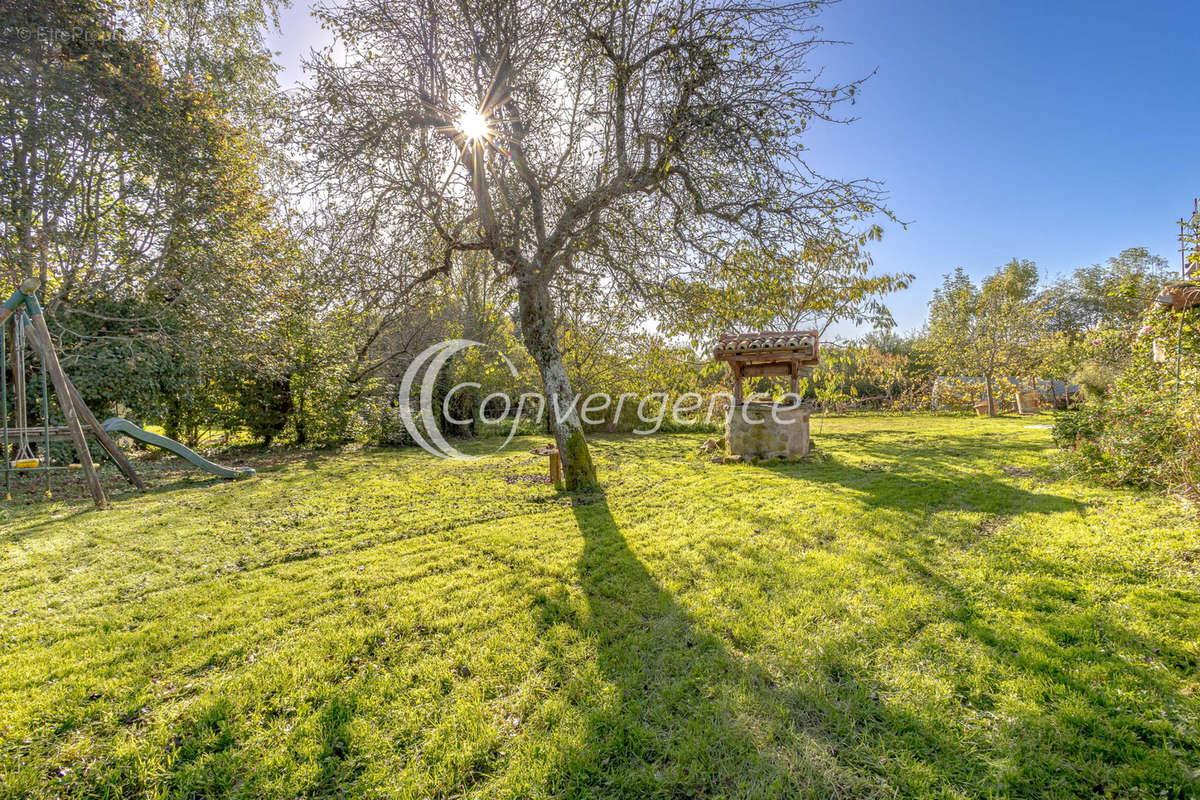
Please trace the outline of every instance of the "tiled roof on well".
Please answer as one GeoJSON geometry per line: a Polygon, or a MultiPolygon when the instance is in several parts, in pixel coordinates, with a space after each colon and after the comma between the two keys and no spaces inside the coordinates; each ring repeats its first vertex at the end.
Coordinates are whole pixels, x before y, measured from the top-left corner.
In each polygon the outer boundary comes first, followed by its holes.
{"type": "Polygon", "coordinates": [[[767,331],[741,334],[724,334],[719,337],[714,352],[715,357],[759,353],[771,353],[811,355],[815,352],[817,341],[816,331],[787,331],[777,332],[767,331]]]}

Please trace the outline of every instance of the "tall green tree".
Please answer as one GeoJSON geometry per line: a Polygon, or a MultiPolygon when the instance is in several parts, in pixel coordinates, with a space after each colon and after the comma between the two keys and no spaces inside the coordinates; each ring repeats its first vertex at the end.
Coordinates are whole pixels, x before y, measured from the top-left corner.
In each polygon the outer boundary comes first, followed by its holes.
{"type": "Polygon", "coordinates": [[[6,284],[32,274],[42,277],[49,321],[86,399],[102,407],[124,406],[137,414],[162,420],[196,428],[196,414],[221,402],[206,387],[215,386],[214,373],[235,363],[269,364],[276,349],[263,339],[278,311],[280,278],[289,274],[293,250],[262,182],[260,141],[230,114],[227,98],[212,81],[164,65],[165,48],[152,39],[131,36],[128,29],[151,3],[134,8],[107,0],[17,0],[0,8],[0,30],[41,30],[44,35],[13,38],[0,53],[0,187],[5,201],[0,207],[0,276],[6,284]]]}
{"type": "Polygon", "coordinates": [[[256,129],[267,119],[265,112],[272,110],[276,102],[278,68],[266,43],[266,32],[278,24],[278,9],[288,2],[277,0],[122,0],[122,18],[130,36],[150,44],[161,61],[164,73],[170,78],[188,82],[211,95],[215,103],[226,111],[238,125],[256,129]]]}
{"type": "Polygon", "coordinates": [[[0,246],[6,279],[49,275],[51,262],[81,264],[83,269],[124,256],[138,239],[102,240],[116,215],[136,212],[137,201],[147,190],[137,166],[155,146],[168,116],[158,63],[145,47],[124,38],[116,22],[116,6],[103,0],[16,0],[0,9],[0,30],[4,31],[5,45],[0,51],[0,171],[4,202],[0,212],[0,246]]]}
{"type": "Polygon", "coordinates": [[[1087,331],[1095,328],[1132,329],[1137,325],[1144,311],[1158,293],[1163,283],[1171,278],[1172,272],[1166,259],[1150,253],[1144,246],[1126,249],[1102,263],[1079,268],[1053,282],[1043,294],[1045,304],[1051,315],[1049,320],[1052,330],[1066,334],[1071,340],[1078,340],[1087,331]]]}
{"type": "Polygon", "coordinates": [[[985,381],[990,416],[996,414],[995,378],[1007,375],[1022,377],[1030,375],[1037,366],[1039,344],[1046,330],[1046,313],[1037,299],[1038,271],[1033,261],[1015,259],[986,277],[978,287],[961,267],[946,276],[930,303],[930,311],[924,346],[943,374],[982,377],[985,381]]]}

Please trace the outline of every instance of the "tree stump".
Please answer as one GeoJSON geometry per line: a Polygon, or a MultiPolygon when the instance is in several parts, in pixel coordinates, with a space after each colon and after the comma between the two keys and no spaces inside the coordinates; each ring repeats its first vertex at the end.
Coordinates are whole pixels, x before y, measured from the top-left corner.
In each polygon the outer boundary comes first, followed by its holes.
{"type": "Polygon", "coordinates": [[[561,457],[555,445],[546,445],[546,446],[535,448],[529,452],[536,455],[545,456],[549,457],[549,474],[550,482],[556,485],[562,482],[561,457]]]}

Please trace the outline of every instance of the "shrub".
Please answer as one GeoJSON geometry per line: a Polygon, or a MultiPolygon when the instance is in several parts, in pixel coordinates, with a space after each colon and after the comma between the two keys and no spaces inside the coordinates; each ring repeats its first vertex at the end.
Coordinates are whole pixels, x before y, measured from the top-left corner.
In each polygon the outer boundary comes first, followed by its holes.
{"type": "Polygon", "coordinates": [[[1197,310],[1184,315],[1152,314],[1134,340],[1125,369],[1104,385],[1105,392],[1089,392],[1085,403],[1078,410],[1057,414],[1053,435],[1061,450],[1057,461],[1065,470],[1107,483],[1192,489],[1200,482],[1200,340],[1197,334],[1197,310]],[[1171,354],[1164,362],[1155,362],[1153,355],[1156,340],[1161,351],[1171,354]]]}
{"type": "Polygon", "coordinates": [[[1071,376],[1071,381],[1081,387],[1086,398],[1098,400],[1103,399],[1108,393],[1109,388],[1120,375],[1119,370],[1113,365],[1090,360],[1082,363],[1079,367],[1071,376]]]}
{"type": "Polygon", "coordinates": [[[352,432],[357,434],[356,438],[377,446],[408,446],[416,444],[401,420],[396,398],[385,394],[380,394],[366,399],[357,411],[355,423],[351,425],[352,432]]]}
{"type": "Polygon", "coordinates": [[[225,376],[219,382],[218,391],[224,401],[212,420],[227,430],[245,429],[268,448],[287,426],[292,407],[292,399],[290,381],[288,377],[274,378],[250,374],[247,370],[236,370],[225,376]]]}

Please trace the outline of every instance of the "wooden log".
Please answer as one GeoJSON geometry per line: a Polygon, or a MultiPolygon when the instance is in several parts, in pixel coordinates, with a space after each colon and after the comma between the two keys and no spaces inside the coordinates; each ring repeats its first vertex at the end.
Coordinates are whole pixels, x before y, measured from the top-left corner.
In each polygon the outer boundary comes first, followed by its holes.
{"type": "MultiPolygon", "coordinates": [[[[63,378],[76,412],[98,441],[102,447],[118,466],[130,482],[141,491],[146,491],[146,485],[129,460],[103,428],[101,424],[87,406],[77,389],[64,373],[63,378]]],[[[52,342],[42,338],[42,332],[35,327],[31,339],[41,351],[53,350],[52,342]]]]}
{"type": "Polygon", "coordinates": [[[53,347],[41,345],[52,341],[40,307],[33,301],[30,310],[34,328],[41,334],[40,341],[35,338],[31,340],[40,351],[44,366],[48,371],[55,388],[61,410],[68,428],[90,491],[97,507],[105,507],[107,501],[97,473],[73,402],[67,386],[66,378],[53,347]]]}
{"type": "Polygon", "coordinates": [[[769,363],[789,361],[794,361],[803,365],[814,365],[819,363],[819,359],[811,355],[807,355],[786,351],[774,351],[752,350],[733,353],[726,351],[717,352],[713,357],[717,361],[751,363],[769,363]]]}
{"type": "MultiPolygon", "coordinates": [[[[17,437],[24,436],[37,438],[43,436],[45,429],[41,426],[32,426],[28,427],[9,427],[9,433],[10,437],[17,437]]],[[[49,434],[52,441],[57,441],[68,440],[70,436],[69,430],[64,426],[49,426],[49,434]]]]}

